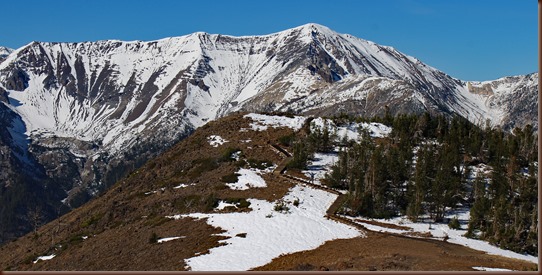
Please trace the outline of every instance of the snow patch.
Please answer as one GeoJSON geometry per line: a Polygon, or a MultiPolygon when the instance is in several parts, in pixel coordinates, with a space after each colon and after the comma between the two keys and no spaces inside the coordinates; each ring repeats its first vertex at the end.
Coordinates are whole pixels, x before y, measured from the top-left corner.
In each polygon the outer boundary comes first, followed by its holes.
{"type": "Polygon", "coordinates": [[[231,159],[236,159],[234,160],[239,161],[241,153],[242,153],[241,151],[237,151],[235,152],[231,155],[231,159]]]}
{"type": "Polygon", "coordinates": [[[156,193],[165,191],[165,189],[167,188],[163,187],[158,190],[149,191],[144,193],[146,195],[156,194],[156,193]]]}
{"type": "Polygon", "coordinates": [[[211,146],[216,147],[225,143],[228,142],[228,141],[217,135],[212,135],[208,137],[208,141],[211,146]]]}
{"type": "Polygon", "coordinates": [[[413,232],[425,233],[429,232],[434,238],[439,239],[447,238],[447,242],[453,243],[461,245],[490,254],[523,260],[535,263],[538,263],[538,257],[533,256],[531,255],[521,254],[508,250],[502,249],[492,245],[485,241],[468,238],[464,236],[467,231],[467,226],[470,216],[470,211],[467,209],[458,209],[460,210],[451,211],[446,216],[447,219],[457,217],[461,224],[461,229],[458,230],[452,229],[445,223],[411,222],[407,217],[397,217],[390,219],[367,219],[411,228],[409,230],[392,229],[386,227],[373,225],[361,222],[350,217],[344,216],[364,226],[369,230],[382,232],[386,232],[398,234],[405,234],[409,235],[413,232]]]}
{"type": "Polygon", "coordinates": [[[244,116],[245,118],[249,118],[254,121],[250,124],[252,130],[257,131],[263,131],[267,130],[269,126],[274,128],[283,127],[288,127],[296,131],[302,128],[306,118],[301,116],[294,116],[293,118],[284,116],[277,116],[265,115],[252,113],[244,116]]]}
{"type": "Polygon", "coordinates": [[[388,136],[391,132],[392,128],[380,123],[370,122],[372,123],[351,123],[347,125],[341,126],[337,126],[332,120],[328,119],[319,118],[315,118],[311,123],[311,131],[318,129],[322,130],[326,127],[331,133],[335,133],[337,135],[337,139],[341,140],[345,135],[348,140],[352,140],[359,141],[361,138],[360,130],[364,129],[368,131],[371,137],[376,137],[380,138],[388,136]]]}
{"type": "Polygon", "coordinates": [[[474,269],[480,271],[515,271],[513,270],[502,268],[498,268],[482,267],[477,266],[475,267],[471,267],[474,269]]]}
{"type": "Polygon", "coordinates": [[[250,188],[259,188],[267,186],[265,180],[259,175],[262,173],[261,170],[253,169],[248,169],[242,168],[236,173],[239,174],[237,182],[233,183],[229,183],[225,184],[231,189],[236,190],[246,190],[250,188]]]}
{"type": "Polygon", "coordinates": [[[218,206],[214,209],[218,210],[222,210],[226,208],[227,207],[236,207],[236,205],[231,203],[227,203],[227,202],[220,200],[218,206]]]}
{"type": "Polygon", "coordinates": [[[34,264],[41,260],[44,261],[53,259],[56,255],[54,254],[45,256],[40,256],[34,261],[33,262],[34,264]]]}
{"type": "Polygon", "coordinates": [[[314,184],[321,185],[320,179],[325,178],[325,175],[331,171],[331,167],[338,161],[338,153],[339,152],[335,151],[331,153],[314,153],[313,160],[309,161],[307,169],[301,172],[310,178],[314,174],[314,184]]]}
{"type": "Polygon", "coordinates": [[[337,196],[328,192],[298,185],[290,189],[289,193],[279,201],[286,202],[290,210],[286,213],[280,213],[273,210],[276,202],[254,199],[249,199],[251,211],[239,213],[220,213],[206,214],[198,213],[170,216],[169,218],[179,219],[187,217],[198,218],[207,218],[207,223],[213,226],[222,228],[230,238],[222,241],[227,245],[212,248],[209,254],[201,255],[185,260],[188,267],[193,271],[245,271],[268,263],[280,255],[314,249],[329,240],[351,238],[364,235],[363,233],[352,227],[325,218],[327,210],[335,200],[337,196]],[[300,204],[296,207],[291,203],[295,200],[299,200],[300,204]],[[235,236],[242,233],[246,233],[245,238],[235,236]]]}
{"type": "Polygon", "coordinates": [[[185,188],[189,186],[195,186],[196,184],[194,183],[190,184],[190,185],[182,183],[180,185],[173,187],[174,189],[185,188]]]}
{"type": "Polygon", "coordinates": [[[161,238],[157,240],[157,243],[161,243],[170,241],[178,239],[184,238],[187,236],[180,236],[176,237],[169,237],[161,238]]]}

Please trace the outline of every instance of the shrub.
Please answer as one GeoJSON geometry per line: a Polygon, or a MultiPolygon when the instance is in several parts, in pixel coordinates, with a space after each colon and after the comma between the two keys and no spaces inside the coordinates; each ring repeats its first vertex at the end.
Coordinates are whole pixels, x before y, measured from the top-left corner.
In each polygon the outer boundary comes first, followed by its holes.
{"type": "Polygon", "coordinates": [[[291,135],[280,136],[278,140],[281,145],[289,147],[292,143],[294,139],[294,134],[289,134],[291,135]]]}
{"type": "Polygon", "coordinates": [[[235,159],[231,157],[237,152],[238,152],[242,151],[238,148],[231,147],[227,147],[222,153],[221,157],[219,159],[220,162],[230,162],[235,160],[235,159]]]}
{"type": "Polygon", "coordinates": [[[171,219],[160,215],[152,214],[151,216],[147,217],[147,218],[144,223],[144,225],[154,227],[159,226],[169,221],[171,221],[171,219]]]}
{"type": "Polygon", "coordinates": [[[225,201],[225,202],[236,205],[239,208],[247,208],[252,204],[244,198],[227,198],[223,200],[225,201]]]}
{"type": "Polygon", "coordinates": [[[267,168],[272,166],[273,164],[271,161],[267,160],[259,160],[251,158],[252,159],[248,159],[248,164],[250,168],[253,168],[263,170],[267,168]]]}
{"type": "Polygon", "coordinates": [[[239,208],[248,208],[251,204],[250,202],[245,199],[242,199],[238,205],[239,208]]]}
{"type": "Polygon", "coordinates": [[[449,228],[454,229],[456,230],[461,228],[460,222],[459,221],[457,217],[453,217],[455,218],[452,218],[448,224],[449,228]]]}
{"type": "Polygon", "coordinates": [[[149,238],[149,243],[154,244],[152,243],[157,243],[158,239],[159,239],[158,235],[154,232],[152,232],[151,236],[149,238]]]}
{"type": "Polygon", "coordinates": [[[287,212],[291,209],[283,202],[281,201],[276,204],[275,203],[274,209],[275,211],[280,212],[287,212]]]}
{"type": "Polygon", "coordinates": [[[205,211],[211,211],[218,206],[218,201],[219,201],[214,193],[213,193],[204,198],[203,204],[204,202],[205,211]]]}
{"type": "Polygon", "coordinates": [[[201,196],[193,194],[194,195],[189,195],[184,197],[175,199],[174,204],[174,206],[177,211],[184,212],[189,212],[193,209],[192,208],[197,206],[200,200],[202,199],[201,196]]]}
{"type": "Polygon", "coordinates": [[[80,226],[83,228],[88,227],[96,223],[102,218],[104,214],[102,213],[98,214],[96,214],[92,216],[88,219],[83,222],[82,222],[80,226]]]}
{"type": "Polygon", "coordinates": [[[213,158],[202,158],[204,159],[199,159],[194,162],[196,163],[193,163],[194,168],[192,168],[189,172],[187,176],[192,179],[193,179],[199,176],[203,173],[206,172],[211,171],[219,167],[217,160],[213,158]]]}
{"type": "Polygon", "coordinates": [[[298,205],[299,207],[299,202],[300,204],[299,199],[295,199],[293,202],[293,205],[297,207],[298,205]]]}
{"type": "Polygon", "coordinates": [[[235,163],[235,166],[238,168],[242,168],[246,166],[247,165],[247,161],[245,159],[241,159],[235,163]]]}
{"type": "Polygon", "coordinates": [[[238,178],[240,174],[236,173],[230,173],[232,174],[228,174],[221,177],[221,181],[227,183],[234,183],[238,181],[238,178]]]}

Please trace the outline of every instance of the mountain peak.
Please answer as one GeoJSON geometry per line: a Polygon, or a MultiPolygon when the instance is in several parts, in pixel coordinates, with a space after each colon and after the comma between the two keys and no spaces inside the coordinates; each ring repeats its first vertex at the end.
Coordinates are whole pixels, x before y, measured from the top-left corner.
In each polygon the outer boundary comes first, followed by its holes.
{"type": "Polygon", "coordinates": [[[296,31],[302,33],[302,34],[311,36],[315,34],[322,34],[327,36],[330,35],[338,35],[340,34],[327,27],[326,26],[315,23],[309,23],[284,31],[287,32],[296,31]]]}
{"type": "Polygon", "coordinates": [[[330,30],[331,32],[331,29],[323,25],[316,23],[308,23],[303,25],[302,25],[296,28],[304,29],[317,30],[330,30]]]}

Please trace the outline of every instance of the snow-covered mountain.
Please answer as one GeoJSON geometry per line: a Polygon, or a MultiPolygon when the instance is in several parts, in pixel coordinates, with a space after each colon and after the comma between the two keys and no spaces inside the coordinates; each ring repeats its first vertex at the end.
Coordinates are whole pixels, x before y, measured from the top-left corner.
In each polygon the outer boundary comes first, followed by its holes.
{"type": "Polygon", "coordinates": [[[198,32],[189,35],[146,42],[103,41],[76,43],[55,43],[33,42],[8,54],[0,64],[0,87],[1,115],[6,121],[0,128],[12,137],[6,144],[15,152],[12,161],[38,166],[48,178],[59,184],[69,196],[65,203],[74,206],[116,181],[119,177],[189,134],[207,122],[235,111],[290,111],[309,114],[332,114],[345,113],[371,115],[384,114],[387,107],[392,113],[429,112],[461,115],[479,124],[489,119],[492,124],[510,128],[530,123],[537,125],[536,111],[538,74],[500,79],[492,82],[467,82],[456,79],[392,48],[344,34],[339,34],[322,25],[309,24],[269,35],[236,37],[198,32]]]}

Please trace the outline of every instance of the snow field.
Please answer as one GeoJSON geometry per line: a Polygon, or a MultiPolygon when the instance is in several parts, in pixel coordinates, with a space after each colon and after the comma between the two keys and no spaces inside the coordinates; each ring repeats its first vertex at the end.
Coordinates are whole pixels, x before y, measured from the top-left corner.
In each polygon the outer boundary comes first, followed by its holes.
{"type": "Polygon", "coordinates": [[[287,203],[288,211],[278,212],[274,210],[276,202],[254,199],[249,199],[251,211],[242,213],[206,214],[197,213],[185,215],[176,215],[169,218],[179,219],[187,217],[198,218],[207,218],[207,223],[213,226],[222,228],[230,238],[222,241],[227,245],[211,249],[209,254],[200,255],[186,260],[187,266],[193,271],[243,271],[267,264],[279,255],[314,249],[329,240],[351,238],[363,235],[359,230],[325,218],[326,212],[337,196],[328,192],[298,185],[290,189],[290,192],[280,200],[287,203]],[[292,203],[295,199],[301,203],[296,207],[292,203]],[[235,236],[242,233],[246,233],[246,237],[235,236]]]}

